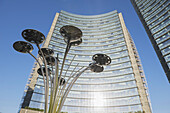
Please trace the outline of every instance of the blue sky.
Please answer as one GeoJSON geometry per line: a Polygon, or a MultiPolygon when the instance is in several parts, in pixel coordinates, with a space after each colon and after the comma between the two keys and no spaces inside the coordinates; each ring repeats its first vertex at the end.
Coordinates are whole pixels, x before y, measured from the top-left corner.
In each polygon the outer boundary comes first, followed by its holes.
{"type": "MultiPolygon", "coordinates": [[[[34,61],[28,54],[22,54],[15,51],[12,46],[15,41],[23,40],[21,36],[21,32],[25,29],[30,28],[36,29],[44,33],[46,37],[56,12],[60,12],[62,10],[72,13],[84,15],[94,15],[106,13],[111,11],[116,10],[123,13],[124,19],[127,27],[135,43],[141,59],[145,73],[149,88],[150,95],[153,111],[155,113],[169,113],[170,109],[169,107],[170,103],[170,99],[169,96],[170,92],[170,88],[169,83],[163,70],[146,33],[138,17],[129,0],[47,0],[0,0],[0,53],[0,65],[1,63],[0,72],[0,113],[14,113],[18,111],[19,106],[29,74],[30,74],[34,61]]],[[[37,54],[36,48],[33,53],[37,54]]]]}

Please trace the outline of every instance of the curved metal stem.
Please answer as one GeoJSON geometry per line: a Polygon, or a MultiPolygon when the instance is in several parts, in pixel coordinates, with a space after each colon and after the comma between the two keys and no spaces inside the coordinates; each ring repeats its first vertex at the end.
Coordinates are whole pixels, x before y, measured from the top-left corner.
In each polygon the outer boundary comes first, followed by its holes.
{"type": "MultiPolygon", "coordinates": [[[[73,76],[70,76],[67,81],[64,85],[61,90],[61,88],[59,89],[60,91],[59,91],[58,95],[57,95],[58,97],[62,98],[63,97],[64,90],[69,80],[70,80],[70,78],[72,78],[77,72],[75,74],[73,74],[73,76]]],[[[59,104],[61,103],[61,98],[60,101],[59,101],[59,98],[58,99],[56,104],[58,105],[59,104]],[[60,102],[58,103],[58,102],[60,102]]],[[[77,66],[78,66],[78,64],[75,66],[75,68],[72,70],[72,73],[70,75],[72,75],[73,72],[73,73],[77,66]]],[[[82,68],[77,71],[79,72],[79,70],[81,70],[82,68]]],[[[58,111],[58,110],[57,110],[58,111]]]]}
{"type": "Polygon", "coordinates": [[[73,61],[76,56],[77,55],[74,55],[68,67],[64,76],[64,79],[66,75],[68,70],[70,67],[73,61]]]}
{"type": "MultiPolygon", "coordinates": [[[[44,86],[45,92],[46,90],[45,77],[44,72],[42,66],[37,58],[29,51],[27,52],[36,60],[39,65],[43,76],[44,86]]],[[[46,97],[46,92],[45,95],[46,97]]],[[[45,105],[45,107],[46,107],[46,106],[45,105]]]]}
{"type": "Polygon", "coordinates": [[[54,86],[54,72],[53,74],[54,71],[53,66],[51,66],[52,70],[52,75],[51,73],[52,76],[52,80],[51,82],[52,86],[52,90],[54,86]]]}
{"type": "Polygon", "coordinates": [[[57,89],[56,88],[58,84],[58,74],[59,66],[58,55],[57,53],[57,58],[55,58],[55,74],[54,78],[55,76],[54,81],[54,89],[56,89],[55,93],[56,91],[57,93],[57,89]]]}
{"type": "MultiPolygon", "coordinates": [[[[62,94],[62,96],[61,96],[61,93],[63,93],[64,90],[63,89],[65,89],[66,86],[71,77],[73,77],[75,74],[72,76],[70,76],[66,83],[64,84],[64,86],[62,87],[62,89],[59,89],[60,91],[58,91],[57,89],[58,93],[56,95],[58,98],[56,98],[56,100],[55,100],[55,107],[54,107],[54,111],[56,111],[56,109],[57,109],[57,111],[59,110],[57,108],[59,105],[58,104],[61,103],[61,99],[60,98],[62,98],[63,94],[62,94]],[[59,98],[59,97],[61,97],[59,98]],[[60,101],[59,100],[60,99],[60,101]],[[60,102],[58,103],[58,102],[60,102]]],[[[72,75],[73,72],[73,73],[77,66],[79,65],[77,64],[76,67],[72,70],[72,73],[70,75],[72,75]]],[[[79,72],[80,69],[78,71],[79,72]]],[[[82,68],[81,68],[82,69],[82,68]]],[[[77,72],[76,72],[77,73],[77,72]]]]}
{"type": "MultiPolygon", "coordinates": [[[[79,69],[79,70],[72,75],[72,73],[73,73],[76,68],[78,65],[79,64],[77,64],[74,69],[73,69],[71,74],[69,74],[73,76],[71,76],[69,77],[67,81],[64,85],[62,89],[62,91],[64,91],[65,88],[68,83],[69,80],[73,77],[74,77],[75,74],[76,76],[76,73],[80,71],[83,67],[79,69]]],[[[61,97],[62,96],[64,95],[60,93],[61,97]]],[[[62,92],[62,93],[63,93],[63,92],[62,92]]]]}
{"type": "Polygon", "coordinates": [[[71,47],[70,41],[69,39],[66,47],[64,56],[61,68],[59,78],[59,83],[60,85],[60,81],[62,73],[64,66],[64,62],[65,64],[66,57],[71,47]]]}
{"type": "MultiPolygon", "coordinates": [[[[53,81],[51,76],[49,75],[50,80],[51,84],[50,99],[49,112],[50,113],[51,111],[51,106],[53,94],[53,89],[54,85],[53,87],[53,81]]],[[[53,73],[53,68],[52,71],[53,73]]],[[[54,78],[53,77],[53,79],[54,79],[54,78]]]]}
{"type": "MultiPolygon", "coordinates": [[[[52,110],[51,108],[52,113],[56,112],[55,111],[55,105],[57,100],[58,86],[58,82],[59,84],[58,79],[58,71],[59,69],[58,62],[59,64],[58,59],[56,59],[55,60],[55,76],[54,81],[54,85],[53,89],[54,87],[53,97],[53,101],[51,107],[52,105],[52,110]]],[[[57,58],[58,58],[58,54],[57,53],[57,58]]]]}
{"type": "MultiPolygon", "coordinates": [[[[50,99],[49,112],[50,113],[52,112],[53,107],[53,103],[55,90],[55,83],[56,85],[55,80],[56,82],[55,78],[56,80],[55,73],[51,74],[53,75],[52,78],[51,82],[52,86],[51,90],[50,99]]],[[[54,71],[53,66],[51,66],[52,70],[53,73],[54,71]]],[[[57,63],[56,62],[56,57],[55,60],[55,68],[56,66],[57,63]]],[[[55,69],[56,71],[56,68],[55,69]]]]}
{"type": "Polygon", "coordinates": [[[44,55],[39,45],[40,44],[36,44],[39,50],[42,55],[42,57],[44,62],[46,73],[46,90],[45,93],[46,93],[45,97],[46,95],[45,100],[45,108],[44,112],[47,113],[48,111],[48,105],[49,91],[49,80],[48,76],[49,74],[48,75],[47,63],[44,55]]]}
{"type": "Polygon", "coordinates": [[[66,58],[67,54],[69,51],[71,46],[70,41],[69,39],[66,47],[64,56],[62,64],[60,71],[59,80],[57,77],[58,81],[56,88],[56,89],[55,93],[56,91],[53,105],[53,109],[52,113],[56,111],[56,105],[55,105],[58,99],[57,98],[57,91],[60,84],[61,77],[64,66],[64,65],[66,58]]]}
{"type": "MultiPolygon", "coordinates": [[[[73,61],[76,56],[75,54],[71,61],[67,69],[63,78],[65,79],[67,73],[69,68],[70,68],[71,65],[73,61]]],[[[62,91],[60,87],[60,91],[59,94],[60,96],[63,90],[64,87],[65,89],[65,87],[67,83],[65,83],[62,89],[62,91]]],[[[73,75],[72,74],[76,68],[79,64],[79,62],[72,71],[73,72],[69,75],[73,75]]],[[[60,84],[63,84],[63,80],[62,83],[60,84]]]]}
{"type": "Polygon", "coordinates": [[[59,106],[58,113],[60,113],[62,108],[67,96],[71,89],[73,85],[83,72],[84,72],[90,68],[90,66],[87,67],[76,75],[76,76],[71,82],[67,88],[62,98],[61,99],[61,104],[59,106]]]}

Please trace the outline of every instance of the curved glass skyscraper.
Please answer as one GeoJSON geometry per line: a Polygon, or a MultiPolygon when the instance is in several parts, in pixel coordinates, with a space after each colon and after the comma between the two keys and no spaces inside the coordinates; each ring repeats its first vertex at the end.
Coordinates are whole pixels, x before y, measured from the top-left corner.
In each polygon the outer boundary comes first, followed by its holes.
{"type": "Polygon", "coordinates": [[[170,24],[169,20],[170,16],[169,14],[170,6],[170,1],[168,0],[131,0],[132,3],[147,33],[154,48],[160,61],[170,83],[170,33],[169,35],[170,29],[170,24]]]}
{"type": "MultiPolygon", "coordinates": [[[[81,75],[74,85],[69,94],[62,110],[63,112],[74,113],[122,113],[140,111],[144,111],[147,113],[151,113],[151,108],[149,100],[146,82],[138,54],[132,39],[126,27],[121,13],[117,13],[117,11],[113,11],[105,14],[90,16],[85,16],[73,14],[63,11],[58,14],[58,12],[55,17],[45,43],[44,43],[43,47],[47,47],[55,49],[55,54],[59,53],[60,60],[62,60],[64,52],[66,45],[62,37],[59,32],[60,28],[65,25],[72,25],[77,27],[81,29],[83,33],[83,43],[78,46],[72,47],[68,55],[65,66],[64,71],[65,72],[70,62],[74,55],[76,55],[71,67],[67,73],[71,73],[71,70],[79,63],[78,67],[87,66],[92,60],[92,56],[97,53],[102,53],[106,54],[111,57],[112,61],[110,65],[105,67],[104,71],[101,73],[95,73],[90,71],[90,70],[81,75]]],[[[28,83],[25,94],[22,101],[21,110],[24,113],[24,107],[28,106],[32,108],[38,108],[43,109],[44,105],[44,94],[43,78],[36,73],[36,63],[28,83]]],[[[66,75],[66,80],[68,77],[66,75]]]]}

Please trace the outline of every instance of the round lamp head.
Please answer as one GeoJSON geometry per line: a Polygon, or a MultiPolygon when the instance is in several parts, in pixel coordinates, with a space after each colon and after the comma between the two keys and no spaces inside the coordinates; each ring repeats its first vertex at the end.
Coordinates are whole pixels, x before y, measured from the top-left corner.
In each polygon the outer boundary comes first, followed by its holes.
{"type": "MultiPolygon", "coordinates": [[[[42,72],[40,67],[37,71],[38,74],[42,76],[42,72]]],[[[46,76],[46,71],[45,67],[43,67],[43,71],[45,76],[46,76]]],[[[52,73],[50,69],[48,68],[47,67],[48,71],[48,74],[51,74],[52,73]]]]}
{"type": "MultiPolygon", "coordinates": [[[[41,48],[42,52],[43,52],[44,56],[50,56],[54,54],[54,51],[52,49],[46,48],[41,48]]],[[[42,55],[40,51],[39,49],[38,53],[41,57],[42,55]]]]}
{"type": "Polygon", "coordinates": [[[82,35],[82,31],[78,28],[70,25],[65,25],[67,26],[63,26],[60,30],[61,31],[59,31],[62,36],[64,37],[64,40],[67,44],[69,41],[70,44],[75,45],[80,45],[78,44],[82,43],[82,38],[81,40],[82,35]]]}
{"type": "Polygon", "coordinates": [[[51,56],[47,56],[46,59],[48,65],[54,66],[55,64],[55,58],[51,56]]]}
{"type": "Polygon", "coordinates": [[[104,67],[102,66],[91,63],[90,65],[89,63],[91,71],[93,72],[97,72],[98,73],[103,71],[104,69],[104,67]]]}
{"type": "MultiPolygon", "coordinates": [[[[77,46],[81,44],[82,42],[82,38],[79,38],[81,39],[70,43],[72,46],[77,46]]],[[[63,40],[67,43],[68,40],[64,40],[66,39],[63,40]]]]}
{"type": "Polygon", "coordinates": [[[27,29],[22,32],[22,37],[29,42],[36,44],[40,44],[43,43],[44,39],[45,41],[45,36],[40,32],[36,30],[32,29],[27,29]]]}
{"type": "MultiPolygon", "coordinates": [[[[60,80],[60,85],[64,85],[65,83],[65,79],[61,77],[60,80]]],[[[59,81],[59,76],[58,79],[59,81]]]]}
{"type": "Polygon", "coordinates": [[[105,54],[95,54],[94,56],[93,54],[92,60],[96,62],[97,65],[109,65],[111,62],[111,58],[105,54]]]}
{"type": "Polygon", "coordinates": [[[33,50],[33,46],[30,44],[26,42],[22,41],[18,41],[13,44],[13,48],[17,51],[23,53],[27,53],[32,51],[33,50]]]}

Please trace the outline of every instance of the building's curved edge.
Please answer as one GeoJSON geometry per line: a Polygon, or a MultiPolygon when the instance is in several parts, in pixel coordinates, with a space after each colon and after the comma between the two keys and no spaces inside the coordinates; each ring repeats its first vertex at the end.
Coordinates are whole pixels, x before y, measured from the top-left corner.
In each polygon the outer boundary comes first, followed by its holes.
{"type": "Polygon", "coordinates": [[[98,17],[98,18],[110,15],[118,12],[117,11],[117,10],[112,11],[107,13],[95,15],[80,15],[71,13],[61,10],[60,14],[61,13],[62,13],[66,14],[70,16],[73,16],[82,18],[86,18],[91,19],[89,18],[94,18],[98,17]]]}

